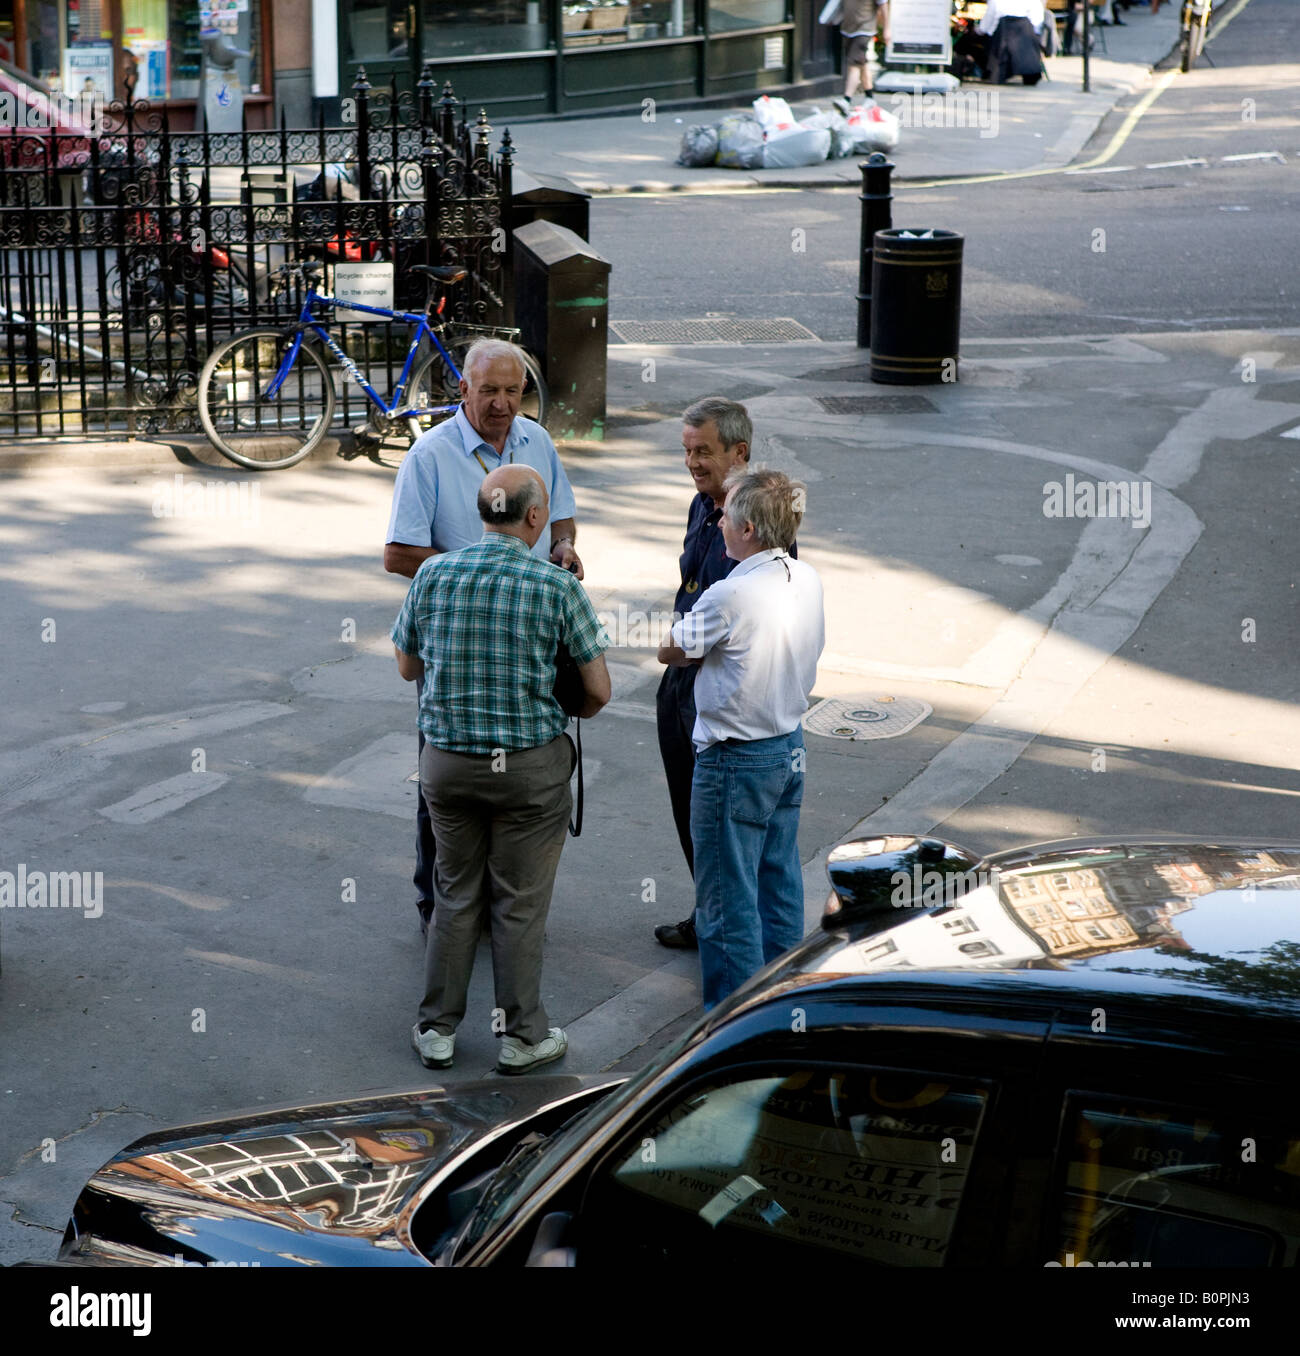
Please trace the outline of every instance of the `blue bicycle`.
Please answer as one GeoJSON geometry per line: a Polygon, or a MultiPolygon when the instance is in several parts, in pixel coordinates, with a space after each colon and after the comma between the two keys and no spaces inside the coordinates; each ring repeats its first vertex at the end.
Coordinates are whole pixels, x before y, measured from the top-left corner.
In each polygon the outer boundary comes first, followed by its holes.
{"type": "MultiPolygon", "coordinates": [[[[461,266],[413,266],[428,279],[429,297],[423,313],[401,312],[341,300],[315,291],[322,266],[298,263],[278,269],[280,278],[301,277],[307,291],[297,323],[287,328],[261,326],[236,334],[213,349],[200,374],[197,395],[199,417],[210,442],[227,458],[248,470],[286,469],[307,457],[324,439],[333,421],[336,399],[333,378],[321,345],[362,390],[373,408],[365,425],[353,431],[360,447],[374,446],[395,431],[412,440],[457,410],[463,354],[476,337],[502,338],[517,343],[518,330],[443,322],[444,296],[434,305],[436,288],[461,282],[468,272],[461,266]],[[388,400],[378,393],[330,333],[319,313],[320,308],[353,310],[407,323],[414,330],[397,385],[388,400]]],[[[519,413],[544,424],[548,394],[537,362],[525,352],[526,380],[519,413]]]]}

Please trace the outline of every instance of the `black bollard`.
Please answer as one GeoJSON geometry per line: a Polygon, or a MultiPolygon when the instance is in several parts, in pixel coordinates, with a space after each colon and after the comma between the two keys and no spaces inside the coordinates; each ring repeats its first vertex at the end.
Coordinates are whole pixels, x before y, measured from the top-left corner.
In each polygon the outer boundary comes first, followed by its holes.
{"type": "Polygon", "coordinates": [[[1090,36],[1091,0],[1083,0],[1082,7],[1082,93],[1090,93],[1090,36]]]}
{"type": "Polygon", "coordinates": [[[860,166],[863,176],[861,223],[859,291],[857,295],[858,310],[857,343],[858,348],[871,348],[871,285],[874,235],[878,231],[892,227],[892,195],[890,179],[894,166],[882,152],[874,152],[860,166]]]}

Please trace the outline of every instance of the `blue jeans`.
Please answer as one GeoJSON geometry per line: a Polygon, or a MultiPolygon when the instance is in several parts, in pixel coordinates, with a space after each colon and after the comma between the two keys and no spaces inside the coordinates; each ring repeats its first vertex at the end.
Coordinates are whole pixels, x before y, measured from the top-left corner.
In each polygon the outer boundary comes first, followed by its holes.
{"type": "Polygon", "coordinates": [[[798,943],[803,937],[803,890],[797,836],[804,781],[804,742],[801,728],[787,735],[755,741],[732,741],[712,745],[697,753],[692,784],[691,825],[695,861],[696,917],[705,1009],[712,1008],[765,965],[798,943]]]}

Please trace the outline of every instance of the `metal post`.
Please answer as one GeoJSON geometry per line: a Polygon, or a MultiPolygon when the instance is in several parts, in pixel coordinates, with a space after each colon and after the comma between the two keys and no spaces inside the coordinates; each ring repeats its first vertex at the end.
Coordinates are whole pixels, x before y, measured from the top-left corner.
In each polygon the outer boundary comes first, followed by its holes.
{"type": "Polygon", "coordinates": [[[372,88],[366,77],[364,66],[360,66],[352,88],[355,98],[359,196],[363,201],[372,199],[371,169],[369,92],[372,88]]]}
{"type": "Polygon", "coordinates": [[[861,222],[859,289],[857,296],[858,310],[857,347],[870,348],[871,314],[871,279],[874,235],[876,231],[890,228],[892,224],[892,193],[890,184],[893,165],[882,152],[874,152],[859,166],[863,175],[861,222]]]}
{"type": "Polygon", "coordinates": [[[1090,94],[1090,28],[1091,6],[1090,0],[1082,0],[1082,9],[1083,13],[1082,28],[1082,92],[1090,94]]]}

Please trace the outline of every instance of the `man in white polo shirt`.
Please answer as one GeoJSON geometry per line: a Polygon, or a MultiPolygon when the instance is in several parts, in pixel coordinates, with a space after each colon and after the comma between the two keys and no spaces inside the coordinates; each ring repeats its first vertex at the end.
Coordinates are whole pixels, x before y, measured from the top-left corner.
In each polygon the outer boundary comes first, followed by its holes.
{"type": "Polygon", "coordinates": [[[691,826],[695,860],[696,914],[705,1008],[713,1007],[758,970],[797,943],[803,936],[803,889],[797,835],[804,780],[805,752],[801,726],[824,643],[823,592],[815,570],[787,554],[802,519],[806,489],[778,471],[737,468],[727,478],[725,507],[719,523],[728,555],[738,562],[731,574],[708,587],[688,614],[673,625],[669,642],[659,650],[660,662],[676,666],[701,665],[695,685],[696,721],[693,733],[696,757],[691,800],[691,826]]]}

